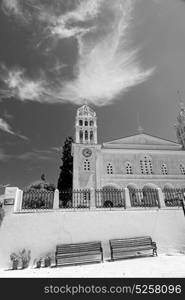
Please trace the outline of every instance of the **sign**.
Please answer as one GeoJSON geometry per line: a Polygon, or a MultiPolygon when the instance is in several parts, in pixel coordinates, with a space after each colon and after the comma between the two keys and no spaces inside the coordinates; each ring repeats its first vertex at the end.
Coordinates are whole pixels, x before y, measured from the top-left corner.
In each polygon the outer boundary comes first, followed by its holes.
{"type": "Polygon", "coordinates": [[[14,198],[5,198],[4,201],[4,205],[14,205],[14,198]]]}

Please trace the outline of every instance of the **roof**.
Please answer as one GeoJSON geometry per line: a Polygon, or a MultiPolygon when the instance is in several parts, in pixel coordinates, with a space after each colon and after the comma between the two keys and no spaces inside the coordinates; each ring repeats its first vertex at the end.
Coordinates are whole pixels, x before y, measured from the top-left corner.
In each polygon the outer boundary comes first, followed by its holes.
{"type": "Polygon", "coordinates": [[[182,149],[182,145],[178,143],[164,139],[144,133],[140,133],[138,134],[129,136],[114,140],[109,142],[103,143],[103,147],[106,148],[112,148],[131,149],[154,149],[159,150],[157,149],[166,150],[180,150],[182,149]]]}

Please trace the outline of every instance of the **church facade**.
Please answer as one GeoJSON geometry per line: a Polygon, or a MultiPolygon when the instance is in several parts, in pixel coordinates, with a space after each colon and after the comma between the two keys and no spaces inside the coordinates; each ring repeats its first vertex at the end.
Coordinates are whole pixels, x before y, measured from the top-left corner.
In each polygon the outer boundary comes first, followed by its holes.
{"type": "Polygon", "coordinates": [[[185,110],[182,106],[179,115],[177,119],[178,123],[176,126],[178,143],[170,141],[146,134],[140,130],[138,134],[122,138],[101,144],[98,144],[97,137],[97,119],[95,111],[91,109],[88,105],[84,105],[77,110],[75,128],[75,142],[72,147],[73,163],[73,189],[100,189],[111,188],[118,189],[129,188],[142,189],[146,187],[151,188],[158,188],[162,189],[169,188],[185,188],[185,153],[184,149],[185,141],[185,110]]]}

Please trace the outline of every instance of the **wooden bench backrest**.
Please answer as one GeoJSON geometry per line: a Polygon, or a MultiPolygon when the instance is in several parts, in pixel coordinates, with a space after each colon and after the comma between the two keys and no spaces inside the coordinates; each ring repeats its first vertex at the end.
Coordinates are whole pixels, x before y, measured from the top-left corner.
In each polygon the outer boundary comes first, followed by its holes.
{"type": "Polygon", "coordinates": [[[146,237],[138,237],[130,238],[120,239],[116,239],[110,240],[110,243],[111,247],[115,248],[118,247],[131,247],[147,245],[151,245],[152,241],[151,237],[147,236],[148,237],[144,236],[146,237]]]}
{"type": "Polygon", "coordinates": [[[67,253],[72,252],[76,253],[80,252],[97,251],[101,251],[101,242],[88,242],[90,243],[85,243],[67,244],[57,245],[56,250],[59,253],[67,253]]]}

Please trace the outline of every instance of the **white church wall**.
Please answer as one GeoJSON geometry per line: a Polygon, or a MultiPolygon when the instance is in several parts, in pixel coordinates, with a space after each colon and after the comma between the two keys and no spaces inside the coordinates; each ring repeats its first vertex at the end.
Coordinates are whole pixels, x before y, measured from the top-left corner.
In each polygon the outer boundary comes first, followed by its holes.
{"type": "Polygon", "coordinates": [[[55,251],[56,244],[61,243],[65,243],[86,242],[96,240],[101,240],[103,244],[105,259],[109,259],[110,255],[108,241],[113,238],[119,238],[146,235],[151,235],[153,240],[157,242],[159,252],[185,251],[185,218],[181,209],[153,209],[109,211],[104,209],[99,211],[72,211],[70,212],[58,211],[34,213],[17,213],[6,215],[0,228],[0,266],[5,268],[9,266],[9,256],[13,251],[17,251],[23,248],[32,250],[32,260],[39,257],[44,254],[51,251],[55,251]]]}

